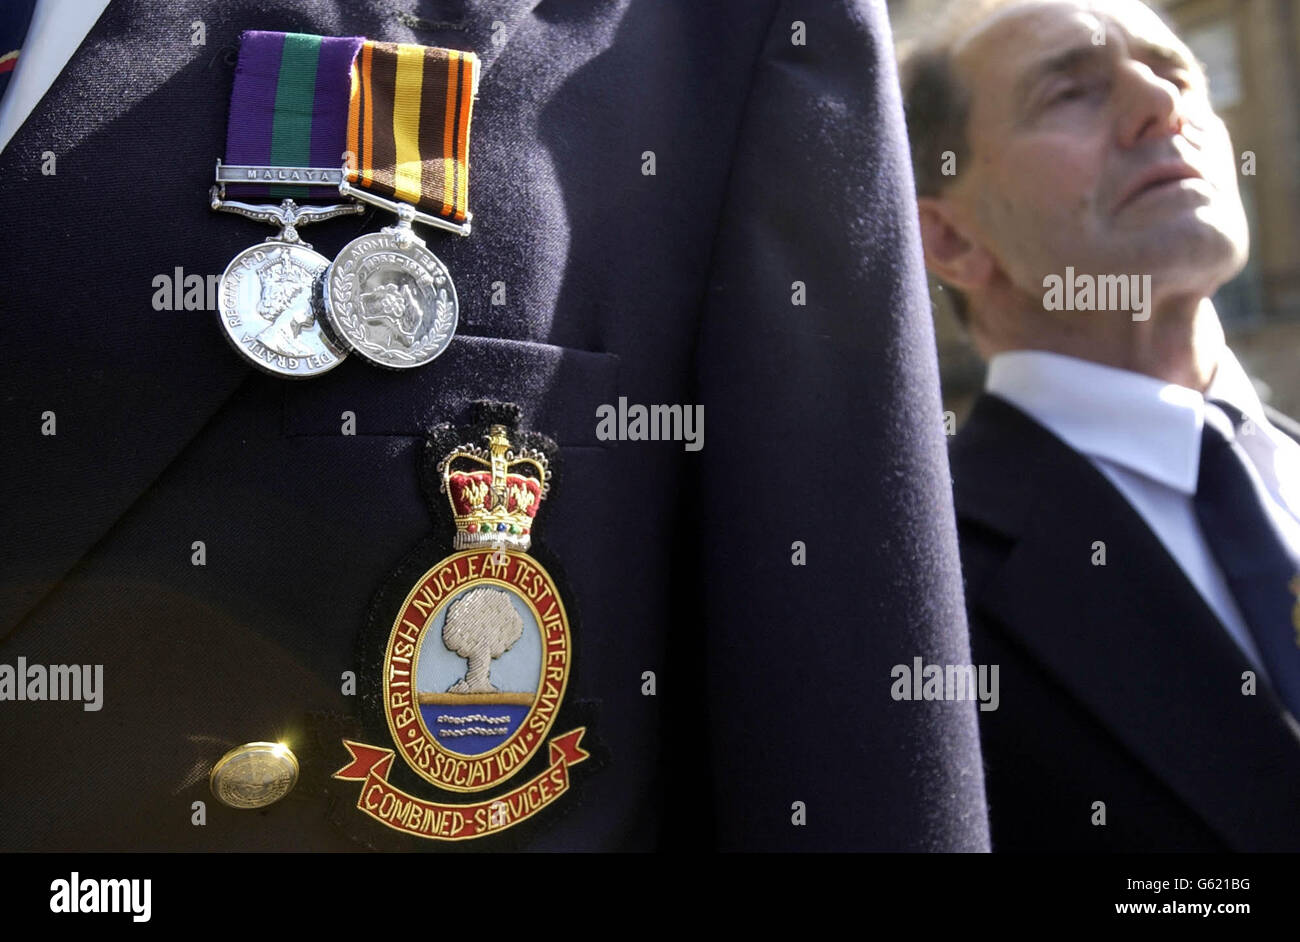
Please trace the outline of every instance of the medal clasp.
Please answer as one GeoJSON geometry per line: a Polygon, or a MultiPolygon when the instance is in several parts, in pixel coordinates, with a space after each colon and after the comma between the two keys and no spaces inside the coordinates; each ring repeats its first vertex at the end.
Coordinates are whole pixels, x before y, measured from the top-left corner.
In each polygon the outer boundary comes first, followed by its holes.
{"type": "Polygon", "coordinates": [[[311,245],[302,240],[296,230],[299,226],[339,216],[364,212],[364,207],[357,203],[337,204],[322,207],[312,206],[299,206],[293,199],[284,199],[278,205],[245,203],[221,198],[218,186],[214,185],[210,191],[210,207],[215,211],[224,211],[278,226],[280,230],[276,236],[268,237],[265,241],[297,244],[309,249],[311,245]]]}
{"type": "Polygon", "coordinates": [[[341,196],[360,200],[398,215],[399,219],[398,223],[391,231],[402,229],[410,230],[412,222],[417,221],[430,226],[454,233],[463,237],[471,234],[472,214],[466,212],[466,223],[458,224],[418,210],[409,204],[385,198],[363,189],[351,185],[344,176],[337,187],[341,196]]]}

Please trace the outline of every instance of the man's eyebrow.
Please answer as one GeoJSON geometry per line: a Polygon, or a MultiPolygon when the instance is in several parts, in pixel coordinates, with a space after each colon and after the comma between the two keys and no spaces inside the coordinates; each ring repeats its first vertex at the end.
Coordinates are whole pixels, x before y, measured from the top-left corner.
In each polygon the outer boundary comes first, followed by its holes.
{"type": "Polygon", "coordinates": [[[1177,47],[1140,40],[1129,39],[1129,44],[1135,56],[1164,65],[1187,70],[1193,72],[1203,71],[1202,65],[1194,56],[1190,57],[1177,47]]]}
{"type": "MultiPolygon", "coordinates": [[[[1048,57],[1032,66],[1016,84],[1012,100],[1021,105],[1040,81],[1052,75],[1067,74],[1082,66],[1108,57],[1106,46],[1089,44],[1072,48],[1048,57]]],[[[1176,47],[1134,39],[1129,39],[1129,46],[1132,54],[1144,61],[1203,74],[1204,70],[1198,60],[1191,59],[1176,47]]]]}

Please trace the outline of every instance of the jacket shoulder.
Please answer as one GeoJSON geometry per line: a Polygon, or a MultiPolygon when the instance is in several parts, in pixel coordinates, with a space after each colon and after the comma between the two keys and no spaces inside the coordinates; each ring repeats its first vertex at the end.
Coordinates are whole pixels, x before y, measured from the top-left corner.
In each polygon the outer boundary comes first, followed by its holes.
{"type": "Polygon", "coordinates": [[[1265,405],[1264,410],[1266,416],[1271,424],[1295,441],[1300,444],[1300,422],[1273,407],[1265,405]]]}

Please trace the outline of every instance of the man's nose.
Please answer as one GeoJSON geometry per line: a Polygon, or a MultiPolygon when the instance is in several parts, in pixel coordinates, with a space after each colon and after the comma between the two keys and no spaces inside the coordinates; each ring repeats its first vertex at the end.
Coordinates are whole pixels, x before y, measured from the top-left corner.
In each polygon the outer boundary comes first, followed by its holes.
{"type": "Polygon", "coordinates": [[[1134,60],[1130,60],[1121,66],[1120,91],[1119,143],[1123,148],[1132,148],[1152,136],[1170,137],[1181,132],[1185,121],[1183,110],[1185,106],[1182,90],[1173,82],[1156,74],[1148,65],[1134,60]]]}

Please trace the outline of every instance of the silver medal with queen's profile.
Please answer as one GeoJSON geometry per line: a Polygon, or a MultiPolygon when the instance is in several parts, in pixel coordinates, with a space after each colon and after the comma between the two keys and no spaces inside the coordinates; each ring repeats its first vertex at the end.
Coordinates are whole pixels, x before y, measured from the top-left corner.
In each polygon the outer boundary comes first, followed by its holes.
{"type": "Polygon", "coordinates": [[[299,243],[268,241],[239,252],[227,267],[219,286],[219,313],[224,332],[237,351],[257,367],[274,375],[299,378],[319,375],[337,366],[347,354],[324,330],[319,315],[318,281],[330,264],[325,257],[299,243]]]}
{"type": "Polygon", "coordinates": [[[338,255],[324,278],[325,310],[331,332],[346,348],[376,365],[396,369],[410,369],[429,363],[448,348],[458,321],[457,295],[447,268],[411,231],[409,218],[403,217],[397,225],[353,240],[338,255]]]}
{"type": "Polygon", "coordinates": [[[346,352],[326,331],[320,317],[321,304],[320,279],[330,262],[299,237],[299,226],[365,210],[360,205],[301,206],[286,198],[278,206],[226,200],[220,161],[217,170],[218,183],[209,190],[209,205],[213,209],[276,225],[280,234],[235,255],[221,277],[218,295],[219,318],[225,334],[237,352],[261,370],[278,376],[302,378],[315,376],[334,368],[346,357],[346,352]]]}

